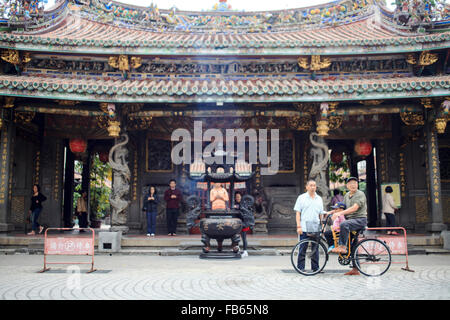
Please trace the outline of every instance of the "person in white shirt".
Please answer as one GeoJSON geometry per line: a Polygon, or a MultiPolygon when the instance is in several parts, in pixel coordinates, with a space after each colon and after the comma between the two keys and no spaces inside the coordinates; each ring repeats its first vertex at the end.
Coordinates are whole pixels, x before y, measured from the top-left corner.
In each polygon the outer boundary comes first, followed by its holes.
{"type": "MultiPolygon", "coordinates": [[[[384,215],[385,213],[386,221],[386,227],[395,227],[395,212],[397,211],[397,207],[391,194],[393,190],[391,186],[387,186],[385,189],[385,193],[383,197],[382,208],[384,215]]],[[[398,233],[394,231],[387,231],[387,234],[397,235],[398,233]]]]}
{"type": "MultiPolygon", "coordinates": [[[[296,216],[297,232],[299,236],[299,241],[309,238],[309,234],[318,234],[320,231],[320,227],[321,215],[326,214],[324,210],[322,198],[316,193],[317,186],[314,180],[311,179],[307,181],[306,188],[307,192],[303,193],[298,197],[293,210],[296,212],[296,216]]],[[[306,245],[302,248],[300,248],[298,259],[298,269],[305,270],[305,261],[306,245]]],[[[311,267],[314,272],[319,268],[319,251],[312,247],[311,251],[316,253],[311,258],[311,267]]]]}

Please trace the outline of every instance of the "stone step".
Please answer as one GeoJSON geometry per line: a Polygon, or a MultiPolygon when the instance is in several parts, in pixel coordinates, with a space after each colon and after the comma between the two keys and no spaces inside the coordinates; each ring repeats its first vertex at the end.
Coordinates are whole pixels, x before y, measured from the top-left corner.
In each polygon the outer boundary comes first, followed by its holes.
{"type": "MultiPolygon", "coordinates": [[[[202,252],[201,247],[195,248],[191,247],[187,248],[165,247],[161,248],[148,248],[137,247],[133,248],[124,248],[119,252],[115,253],[99,252],[96,248],[95,255],[142,255],[165,256],[200,255],[202,252]]],[[[292,249],[284,247],[274,248],[255,248],[249,247],[247,251],[250,256],[260,256],[264,255],[273,256],[275,255],[280,256],[290,256],[292,249]]],[[[448,254],[450,254],[450,251],[438,246],[408,246],[408,255],[448,254]]],[[[32,254],[43,255],[43,249],[15,248],[0,248],[0,255],[9,255],[32,254]]],[[[230,248],[224,247],[224,251],[231,251],[230,248]]],[[[216,247],[212,247],[212,251],[214,251],[216,247]]],[[[403,255],[395,255],[396,258],[403,255]]]]}
{"type": "MultiPolygon", "coordinates": [[[[157,236],[153,238],[142,236],[128,236],[126,235],[122,237],[121,245],[122,249],[130,249],[135,250],[139,248],[151,250],[155,249],[159,250],[163,248],[175,248],[181,250],[198,249],[202,247],[200,239],[200,235],[171,237],[163,236],[157,236]]],[[[258,250],[258,249],[285,248],[289,250],[298,242],[298,238],[294,236],[279,236],[275,235],[263,236],[256,236],[250,235],[248,238],[248,248],[258,250]]],[[[44,240],[43,236],[38,237],[16,236],[0,236],[0,248],[5,249],[15,249],[24,248],[32,250],[43,250],[44,244],[44,240]]],[[[407,237],[409,246],[420,247],[438,247],[442,248],[442,238],[437,236],[421,235],[413,235],[407,237]]],[[[229,238],[223,242],[225,247],[231,244],[229,238]]],[[[211,245],[216,246],[216,241],[212,240],[211,245]]],[[[98,236],[95,240],[95,245],[98,246],[98,236]]],[[[242,242],[239,244],[242,246],[242,242]]]]}

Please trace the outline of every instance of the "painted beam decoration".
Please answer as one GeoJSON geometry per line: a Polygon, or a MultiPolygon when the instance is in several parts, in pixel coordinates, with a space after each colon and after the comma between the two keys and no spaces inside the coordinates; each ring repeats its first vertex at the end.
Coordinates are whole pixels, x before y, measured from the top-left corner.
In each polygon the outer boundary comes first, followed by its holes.
{"type": "Polygon", "coordinates": [[[0,75],[0,94],[42,98],[61,99],[121,102],[210,102],[222,101],[227,102],[257,102],[304,101],[308,102],[328,100],[345,99],[351,100],[364,98],[371,99],[418,97],[425,95],[442,96],[447,96],[450,86],[450,76],[446,75],[423,77],[388,77],[381,79],[368,79],[333,81],[294,79],[277,79],[219,80],[171,79],[163,80],[159,79],[102,81],[93,78],[81,79],[47,78],[4,75],[0,75]]]}

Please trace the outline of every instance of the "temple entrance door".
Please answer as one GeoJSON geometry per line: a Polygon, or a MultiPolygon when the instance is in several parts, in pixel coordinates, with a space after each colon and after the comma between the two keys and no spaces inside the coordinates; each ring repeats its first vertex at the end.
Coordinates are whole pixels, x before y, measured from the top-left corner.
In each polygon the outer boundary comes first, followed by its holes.
{"type": "Polygon", "coordinates": [[[25,232],[28,232],[27,227],[28,227],[27,218],[30,205],[30,201],[32,193],[33,179],[33,173],[34,167],[33,162],[36,151],[33,142],[23,138],[17,135],[14,154],[15,159],[14,159],[12,192],[11,213],[11,223],[15,224],[15,229],[25,229],[25,232]]]}
{"type": "Polygon", "coordinates": [[[371,154],[366,158],[366,195],[367,199],[368,219],[368,227],[377,227],[378,214],[377,197],[378,184],[377,173],[375,163],[375,156],[376,150],[374,147],[371,154]]]}
{"type": "Polygon", "coordinates": [[[354,140],[331,140],[328,147],[332,150],[330,160],[330,179],[330,188],[333,197],[333,190],[336,189],[341,191],[346,189],[344,180],[350,176],[355,176],[360,180],[359,189],[365,193],[367,198],[368,222],[368,227],[375,227],[379,225],[378,216],[378,202],[378,194],[377,194],[379,179],[377,175],[376,162],[376,148],[372,148],[372,152],[364,158],[355,154],[353,150],[354,140]],[[332,173],[337,167],[340,171],[337,173],[332,173]],[[333,164],[333,159],[336,163],[333,164]],[[339,182],[339,177],[342,181],[339,182]]]}

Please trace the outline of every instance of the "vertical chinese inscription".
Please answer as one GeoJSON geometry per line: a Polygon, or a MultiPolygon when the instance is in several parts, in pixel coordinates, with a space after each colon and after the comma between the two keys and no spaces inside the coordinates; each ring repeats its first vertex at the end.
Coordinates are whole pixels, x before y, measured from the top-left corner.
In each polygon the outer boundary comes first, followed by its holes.
{"type": "Polygon", "coordinates": [[[34,184],[39,184],[40,174],[40,169],[41,153],[39,149],[36,153],[35,159],[35,163],[34,180],[34,184]]]}
{"type": "Polygon", "coordinates": [[[430,169],[431,179],[431,195],[435,204],[439,204],[441,195],[440,192],[440,176],[439,167],[438,154],[437,143],[435,134],[431,134],[430,139],[431,143],[430,148],[431,158],[430,169]]]}
{"type": "Polygon", "coordinates": [[[56,143],[56,152],[55,161],[56,165],[54,181],[54,200],[59,200],[60,186],[60,167],[61,155],[60,146],[60,142],[59,139],[56,143]]]}
{"type": "Polygon", "coordinates": [[[401,197],[404,198],[406,197],[406,184],[405,169],[405,165],[404,152],[401,152],[400,154],[399,152],[400,171],[400,185],[401,197]]]}
{"type": "Polygon", "coordinates": [[[134,201],[137,200],[137,189],[138,171],[138,153],[136,149],[134,152],[134,156],[133,173],[133,199],[134,201]]]}
{"type": "Polygon", "coordinates": [[[306,184],[306,182],[308,179],[308,173],[309,175],[308,168],[308,158],[307,147],[305,144],[303,155],[303,162],[304,178],[304,184],[306,184]]]}
{"type": "Polygon", "coordinates": [[[385,149],[385,145],[384,141],[380,141],[379,148],[380,166],[380,170],[381,182],[386,182],[388,181],[387,176],[387,159],[385,149]]]}
{"type": "Polygon", "coordinates": [[[14,135],[10,135],[9,142],[9,147],[8,145],[8,141],[6,145],[8,147],[10,151],[9,168],[8,190],[8,195],[9,203],[13,202],[12,201],[12,187],[13,177],[13,173],[14,165],[13,167],[14,161],[13,162],[14,156],[14,155],[15,133],[14,135]]]}
{"type": "Polygon", "coordinates": [[[1,177],[0,182],[0,203],[1,205],[5,204],[6,198],[6,192],[7,182],[8,176],[7,178],[7,173],[8,167],[7,169],[8,147],[8,134],[6,126],[3,126],[1,132],[1,145],[0,149],[1,155],[1,162],[0,160],[1,168],[0,173],[1,177]]]}
{"type": "Polygon", "coordinates": [[[255,169],[255,186],[256,188],[260,188],[261,184],[261,178],[260,165],[259,160],[258,162],[255,169]]]}

